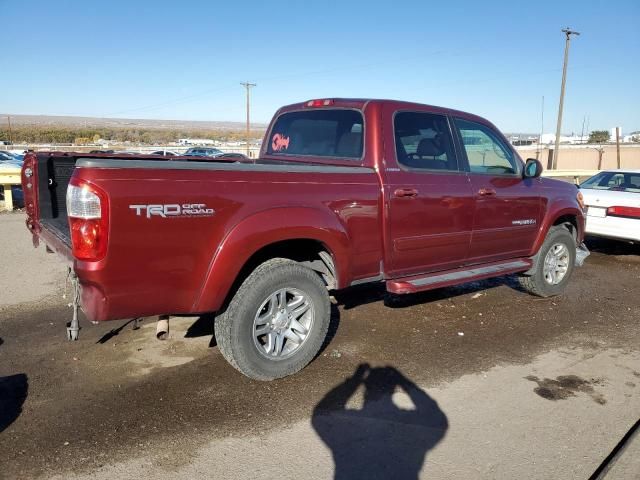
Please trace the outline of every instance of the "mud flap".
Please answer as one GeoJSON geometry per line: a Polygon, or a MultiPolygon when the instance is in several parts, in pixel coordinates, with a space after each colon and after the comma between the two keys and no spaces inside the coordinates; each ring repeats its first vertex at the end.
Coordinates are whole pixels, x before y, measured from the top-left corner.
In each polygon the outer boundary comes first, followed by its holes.
{"type": "Polygon", "coordinates": [[[576,254],[575,265],[579,267],[583,266],[586,259],[590,254],[590,252],[586,246],[583,241],[576,249],[576,254]]]}

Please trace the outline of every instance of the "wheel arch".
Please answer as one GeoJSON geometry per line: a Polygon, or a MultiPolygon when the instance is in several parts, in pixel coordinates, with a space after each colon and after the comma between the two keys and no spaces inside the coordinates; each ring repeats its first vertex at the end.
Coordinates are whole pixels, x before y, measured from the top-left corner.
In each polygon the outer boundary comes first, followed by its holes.
{"type": "Polygon", "coordinates": [[[578,245],[583,241],[584,235],[584,226],[585,222],[583,212],[576,206],[567,206],[566,203],[562,204],[552,204],[545,215],[544,220],[540,228],[531,253],[532,256],[538,253],[550,229],[555,226],[562,225],[566,225],[576,240],[576,245],[578,245]]]}
{"type": "Polygon", "coordinates": [[[540,250],[549,232],[553,227],[562,226],[568,230],[573,237],[577,247],[582,241],[584,233],[584,220],[581,212],[574,208],[559,209],[554,215],[549,215],[547,221],[540,231],[536,240],[536,244],[531,256],[532,266],[529,270],[523,273],[525,275],[531,275],[536,269],[539,261],[540,254],[540,250]]]}
{"type": "Polygon", "coordinates": [[[212,258],[199,296],[194,304],[194,311],[217,311],[225,305],[233,293],[256,266],[271,258],[286,258],[298,261],[308,266],[320,275],[330,289],[343,287],[350,279],[349,241],[347,231],[334,214],[315,208],[296,207],[267,210],[248,217],[235,226],[217,248],[212,258]]]}

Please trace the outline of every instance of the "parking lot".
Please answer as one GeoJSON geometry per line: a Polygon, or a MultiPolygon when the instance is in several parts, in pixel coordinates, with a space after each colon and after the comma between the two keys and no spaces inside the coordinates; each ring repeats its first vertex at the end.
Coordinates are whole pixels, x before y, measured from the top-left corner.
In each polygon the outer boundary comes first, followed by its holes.
{"type": "MultiPolygon", "coordinates": [[[[588,478],[640,417],[640,246],[603,241],[589,242],[592,253],[583,268],[577,269],[564,296],[547,299],[533,297],[518,289],[513,278],[506,277],[404,297],[390,297],[377,287],[358,288],[339,294],[333,313],[333,337],[312,365],[290,378],[265,383],[249,380],[227,365],[215,345],[212,317],[173,318],[169,340],[156,341],[154,319],[145,319],[138,331],[126,320],[93,325],[83,321],[79,342],[67,343],[64,328],[72,313],[63,296],[66,268],[42,247],[34,251],[21,213],[0,214],[2,282],[0,293],[0,478],[252,478],[588,478]]],[[[607,478],[636,478],[640,468],[640,440],[633,441],[607,478]]]]}

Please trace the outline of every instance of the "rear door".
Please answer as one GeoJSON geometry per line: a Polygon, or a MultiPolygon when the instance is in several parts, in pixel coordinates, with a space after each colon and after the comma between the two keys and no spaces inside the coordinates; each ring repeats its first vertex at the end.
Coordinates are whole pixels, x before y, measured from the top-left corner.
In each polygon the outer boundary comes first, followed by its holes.
{"type": "Polygon", "coordinates": [[[469,170],[469,176],[475,201],[473,232],[469,254],[468,263],[484,263],[527,255],[533,246],[541,220],[541,185],[539,179],[522,178],[522,163],[515,152],[501,134],[489,125],[455,117],[453,121],[469,170]]]}
{"type": "Polygon", "coordinates": [[[388,119],[384,129],[385,155],[385,169],[384,196],[386,208],[386,239],[387,259],[392,260],[386,270],[394,277],[399,277],[453,268],[463,265],[469,253],[473,216],[473,197],[468,177],[457,155],[449,120],[447,116],[418,110],[395,112],[392,106],[387,106],[383,118],[388,119]]]}

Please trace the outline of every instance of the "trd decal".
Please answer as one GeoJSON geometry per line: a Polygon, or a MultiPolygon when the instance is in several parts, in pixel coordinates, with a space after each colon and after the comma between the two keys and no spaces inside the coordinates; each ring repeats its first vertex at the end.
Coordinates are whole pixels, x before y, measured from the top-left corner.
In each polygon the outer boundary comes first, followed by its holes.
{"type": "Polygon", "coordinates": [[[215,212],[215,210],[211,208],[207,208],[206,204],[195,204],[188,203],[184,204],[160,204],[138,205],[129,205],[129,208],[135,210],[137,216],[144,216],[149,219],[153,216],[159,216],[163,218],[174,217],[201,217],[212,216],[215,212]]]}
{"type": "Polygon", "coordinates": [[[280,151],[287,150],[289,145],[290,137],[286,137],[279,133],[275,133],[272,138],[272,151],[280,151]]]}
{"type": "Polygon", "coordinates": [[[536,224],[536,220],[534,219],[518,219],[520,220],[516,220],[512,221],[512,224],[515,225],[534,225],[536,224]]]}

